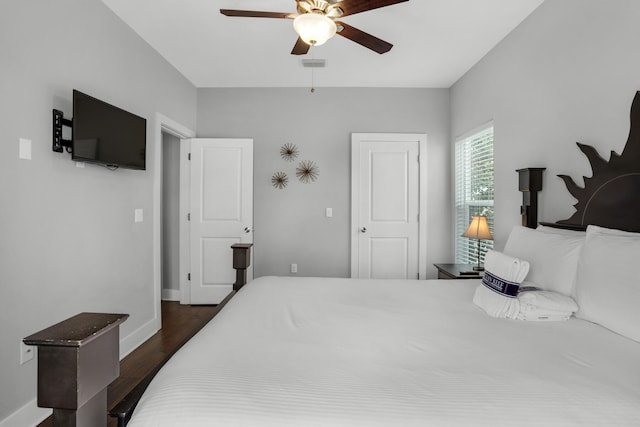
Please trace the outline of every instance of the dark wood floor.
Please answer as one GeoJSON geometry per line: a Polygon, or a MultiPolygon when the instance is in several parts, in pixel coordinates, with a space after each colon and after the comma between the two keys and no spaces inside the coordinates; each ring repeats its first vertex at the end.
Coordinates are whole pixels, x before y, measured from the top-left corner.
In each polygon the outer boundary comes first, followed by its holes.
{"type": "MultiPolygon", "coordinates": [[[[123,398],[151,371],[168,356],[181,346],[207,323],[218,311],[220,306],[197,306],[181,305],[177,302],[162,301],[162,329],[135,350],[125,357],[120,363],[120,376],[108,388],[108,408],[110,409],[123,398]]],[[[39,427],[53,427],[53,419],[51,416],[37,426],[39,427]]],[[[105,415],[108,419],[108,427],[117,425],[116,419],[105,415]]]]}

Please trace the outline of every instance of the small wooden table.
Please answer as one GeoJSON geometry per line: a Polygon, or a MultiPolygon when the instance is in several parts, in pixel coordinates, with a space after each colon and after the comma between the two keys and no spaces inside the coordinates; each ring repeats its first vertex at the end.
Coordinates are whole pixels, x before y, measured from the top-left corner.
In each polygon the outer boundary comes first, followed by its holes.
{"type": "Polygon", "coordinates": [[[40,407],[53,408],[54,425],[66,427],[93,427],[106,426],[107,402],[107,386],[119,376],[119,325],[128,318],[128,314],[81,313],[23,339],[24,344],[38,346],[38,369],[37,402],[40,407]]]}
{"type": "Polygon", "coordinates": [[[438,271],[438,279],[478,279],[483,277],[483,271],[479,272],[473,270],[474,264],[434,264],[438,271]],[[462,274],[467,272],[472,272],[472,274],[462,274]]]}

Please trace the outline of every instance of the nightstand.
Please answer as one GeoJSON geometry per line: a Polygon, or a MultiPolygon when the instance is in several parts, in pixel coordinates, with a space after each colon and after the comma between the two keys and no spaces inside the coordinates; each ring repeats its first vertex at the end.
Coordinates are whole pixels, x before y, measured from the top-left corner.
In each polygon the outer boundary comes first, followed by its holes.
{"type": "Polygon", "coordinates": [[[438,271],[438,279],[477,279],[482,278],[484,272],[479,272],[473,271],[474,264],[434,264],[438,271]],[[464,272],[472,272],[476,274],[461,274],[464,272]]]}

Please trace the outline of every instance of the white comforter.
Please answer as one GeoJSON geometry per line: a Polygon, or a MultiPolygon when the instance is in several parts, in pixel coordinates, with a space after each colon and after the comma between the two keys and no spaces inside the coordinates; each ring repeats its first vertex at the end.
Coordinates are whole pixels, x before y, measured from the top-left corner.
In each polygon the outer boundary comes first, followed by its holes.
{"type": "Polygon", "coordinates": [[[529,322],[492,318],[471,303],[477,280],[406,281],[265,277],[246,285],[218,316],[172,358],[153,381],[135,411],[129,427],[158,426],[368,426],[640,426],[640,344],[591,323],[575,319],[564,322],[529,322]]]}

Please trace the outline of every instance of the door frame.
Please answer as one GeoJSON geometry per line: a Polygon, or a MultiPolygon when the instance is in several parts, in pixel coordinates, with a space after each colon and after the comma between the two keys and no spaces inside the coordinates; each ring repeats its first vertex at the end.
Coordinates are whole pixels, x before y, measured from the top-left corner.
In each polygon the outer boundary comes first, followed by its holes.
{"type": "MultiPolygon", "coordinates": [[[[161,255],[162,227],[161,221],[162,175],[162,132],[167,133],[180,139],[195,138],[195,131],[159,113],[156,113],[155,122],[155,148],[152,162],[154,171],[153,176],[153,273],[154,303],[154,325],[158,331],[161,327],[162,263],[161,255]]],[[[185,255],[183,244],[183,231],[182,205],[180,211],[180,259],[179,264],[181,303],[184,295],[184,282],[186,282],[186,269],[183,264],[189,259],[185,255]]],[[[181,180],[180,197],[182,198],[183,189],[181,180]]],[[[181,153],[181,175],[183,169],[181,153]]]]}
{"type": "Polygon", "coordinates": [[[427,186],[427,135],[423,133],[351,133],[351,140],[352,145],[351,154],[351,235],[350,239],[351,253],[351,278],[359,278],[359,247],[358,243],[359,233],[360,196],[359,192],[360,184],[360,148],[362,142],[389,142],[393,141],[402,142],[419,142],[419,180],[418,184],[419,208],[418,265],[418,279],[426,279],[427,271],[427,198],[426,192],[427,186]]]}

